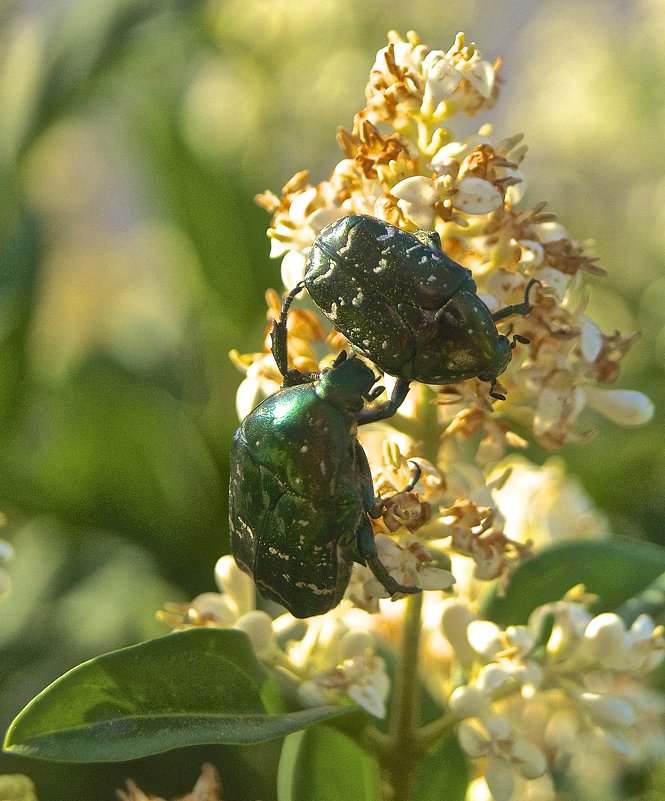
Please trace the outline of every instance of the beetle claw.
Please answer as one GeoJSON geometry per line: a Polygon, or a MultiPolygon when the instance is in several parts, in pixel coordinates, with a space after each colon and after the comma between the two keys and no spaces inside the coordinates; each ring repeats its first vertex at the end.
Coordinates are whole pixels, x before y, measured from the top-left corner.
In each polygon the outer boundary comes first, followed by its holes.
{"type": "Polygon", "coordinates": [[[348,355],[346,350],[341,350],[337,356],[332,364],[332,368],[336,368],[347,359],[348,355]]]}
{"type": "Polygon", "coordinates": [[[412,492],[419,481],[422,475],[422,469],[418,463],[411,459],[407,459],[407,463],[414,466],[414,470],[412,476],[409,482],[404,489],[403,492],[407,493],[412,492]]]}
{"type": "Polygon", "coordinates": [[[496,379],[492,379],[490,389],[489,396],[497,400],[506,401],[506,395],[502,393],[495,391],[497,384],[496,379]]]}
{"type": "Polygon", "coordinates": [[[385,390],[384,385],[375,387],[365,396],[366,400],[370,402],[376,400],[385,390]]]}

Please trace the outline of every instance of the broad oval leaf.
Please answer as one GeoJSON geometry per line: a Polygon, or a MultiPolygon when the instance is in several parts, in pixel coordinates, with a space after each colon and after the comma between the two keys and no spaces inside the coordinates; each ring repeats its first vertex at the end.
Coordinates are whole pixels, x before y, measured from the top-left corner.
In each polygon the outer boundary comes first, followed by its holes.
{"type": "Polygon", "coordinates": [[[665,570],[665,549],[650,543],[629,540],[614,539],[593,541],[557,543],[540,551],[534,558],[523,563],[514,573],[505,596],[500,598],[494,591],[484,603],[484,614],[490,619],[503,625],[525,623],[532,610],[540,605],[560,599],[566,591],[576,584],[584,584],[588,592],[599,595],[599,601],[594,610],[598,612],[615,609],[643,590],[665,570]]]}
{"type": "Polygon", "coordinates": [[[352,711],[354,707],[325,707],[282,714],[269,714],[262,699],[267,689],[274,693],[274,687],[257,661],[245,632],[209,628],[184,631],[103,655],[76,667],[58,679],[30,702],[14,721],[7,733],[4,748],[14,753],[50,760],[78,762],[100,762],[132,759],[184,746],[210,744],[247,744],[283,737],[319,721],[352,711]]]}
{"type": "Polygon", "coordinates": [[[278,801],[382,801],[381,785],[378,763],[367,754],[355,743],[345,735],[326,726],[316,726],[290,735],[284,742],[278,773],[278,801]]]}
{"type": "Polygon", "coordinates": [[[458,743],[456,738],[451,735],[442,740],[437,747],[427,758],[422,765],[419,773],[416,797],[420,801],[462,801],[466,798],[470,773],[467,758],[458,743]]]}

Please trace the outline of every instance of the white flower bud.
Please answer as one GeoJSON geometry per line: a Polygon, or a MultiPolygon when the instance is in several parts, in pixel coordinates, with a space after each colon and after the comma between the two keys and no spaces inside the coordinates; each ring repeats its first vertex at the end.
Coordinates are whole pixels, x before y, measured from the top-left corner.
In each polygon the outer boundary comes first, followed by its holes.
{"type": "Polygon", "coordinates": [[[547,243],[569,238],[569,235],[567,231],[560,223],[553,221],[546,221],[548,222],[538,223],[533,226],[534,230],[538,232],[540,242],[547,243]]]}
{"type": "Polygon", "coordinates": [[[505,637],[508,643],[518,649],[523,654],[529,653],[532,649],[534,644],[534,640],[532,636],[524,626],[510,626],[506,628],[505,637]]]}
{"type": "Polygon", "coordinates": [[[462,80],[462,75],[445,57],[444,53],[439,50],[432,50],[425,58],[422,65],[423,74],[426,83],[422,107],[426,109],[430,106],[434,110],[440,102],[450,96],[457,88],[462,80]]]}
{"type": "Polygon", "coordinates": [[[461,719],[472,717],[478,717],[484,714],[489,707],[489,701],[487,697],[478,687],[471,685],[465,685],[455,689],[450,696],[449,701],[449,707],[452,712],[461,719]]]}
{"type": "Polygon", "coordinates": [[[492,658],[496,654],[505,648],[504,646],[501,629],[495,624],[489,621],[481,620],[474,620],[469,625],[467,629],[467,636],[470,644],[478,653],[488,658],[492,658]]]}
{"type": "Polygon", "coordinates": [[[608,419],[620,425],[633,426],[644,424],[652,418],[655,408],[653,403],[647,396],[640,392],[632,390],[619,390],[594,387],[584,387],[587,404],[608,419]]]}
{"type": "Polygon", "coordinates": [[[283,257],[281,265],[281,276],[282,282],[286,289],[290,291],[300,282],[303,280],[306,269],[306,255],[294,250],[289,250],[283,257]]]}
{"type": "Polygon", "coordinates": [[[249,637],[254,651],[259,659],[269,660],[273,657],[277,649],[276,643],[272,628],[272,622],[270,617],[262,611],[255,610],[249,612],[244,615],[236,622],[235,627],[247,633],[249,637]]]}
{"type": "Polygon", "coordinates": [[[397,183],[391,190],[391,194],[398,198],[398,206],[409,220],[421,229],[432,229],[434,217],[434,205],[440,198],[439,190],[435,182],[423,176],[412,176],[397,183]]]}
{"type": "Polygon", "coordinates": [[[351,629],[342,636],[339,647],[342,660],[349,659],[356,657],[363,657],[367,651],[374,649],[374,642],[372,637],[368,632],[358,629],[351,629]]]}
{"type": "Polygon", "coordinates": [[[544,740],[547,747],[555,751],[564,750],[570,750],[579,739],[579,732],[581,720],[577,711],[571,708],[558,709],[553,712],[546,726],[544,734],[544,740]]]}
{"type": "Polygon", "coordinates": [[[427,566],[424,566],[417,571],[416,577],[418,586],[424,590],[438,590],[442,591],[449,590],[455,583],[455,579],[453,575],[449,570],[427,566]]]}
{"type": "Polygon", "coordinates": [[[520,264],[532,268],[537,267],[543,262],[544,252],[542,245],[538,242],[533,240],[521,239],[517,243],[521,249],[520,264]]]}
{"type": "Polygon", "coordinates": [[[468,640],[467,633],[468,625],[474,618],[467,605],[453,599],[445,599],[441,606],[441,627],[444,635],[454,650],[460,665],[470,665],[475,659],[475,653],[468,640]]]}
{"type": "Polygon", "coordinates": [[[601,726],[613,728],[624,728],[632,725],[635,721],[635,713],[633,707],[626,701],[618,697],[588,693],[581,693],[580,700],[585,711],[601,726]]]}
{"type": "Polygon", "coordinates": [[[238,617],[254,608],[255,594],[254,583],[251,578],[240,569],[231,555],[222,556],[217,562],[214,573],[216,583],[220,591],[224,592],[235,605],[238,617]]]}
{"type": "Polygon", "coordinates": [[[613,613],[603,613],[593,618],[587,626],[584,635],[584,646],[587,653],[605,667],[621,668],[625,660],[625,650],[626,628],[620,617],[613,613]]]}
{"type": "Polygon", "coordinates": [[[453,200],[454,207],[467,214],[476,215],[487,214],[500,206],[503,202],[502,193],[490,182],[475,176],[468,176],[459,181],[453,200]]]}
{"type": "MultiPolygon", "coordinates": [[[[247,376],[241,383],[236,393],[235,403],[237,416],[239,420],[243,420],[266,396],[263,383],[255,378],[247,376]]],[[[279,387],[275,384],[275,390],[279,387]]]]}
{"type": "Polygon", "coordinates": [[[508,662],[501,662],[499,663],[493,663],[483,666],[479,672],[477,679],[477,684],[479,689],[489,694],[493,693],[515,678],[519,669],[514,663],[508,662]]]}
{"type": "MultiPolygon", "coordinates": [[[[6,562],[12,559],[14,554],[14,549],[10,543],[0,538],[0,561],[6,562]]],[[[2,516],[0,513],[0,525],[2,522],[2,516]]]]}

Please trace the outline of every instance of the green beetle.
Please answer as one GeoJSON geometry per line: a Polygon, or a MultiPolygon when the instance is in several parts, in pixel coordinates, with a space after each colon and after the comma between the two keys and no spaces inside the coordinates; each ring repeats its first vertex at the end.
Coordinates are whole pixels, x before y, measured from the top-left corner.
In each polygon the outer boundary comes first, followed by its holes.
{"type": "Polygon", "coordinates": [[[398,378],[391,409],[396,410],[413,380],[431,384],[448,384],[474,377],[491,382],[490,395],[505,399],[493,390],[498,376],[506,369],[516,342],[527,342],[516,334],[512,341],[497,332],[496,322],[511,314],[528,314],[531,308],[527,297],[534,280],[527,285],[524,303],[509,306],[492,313],[478,295],[471,271],[455,262],[443,252],[437,232],[408,233],[386,222],[367,215],[349,215],[334,222],[322,230],[310,252],[304,281],[297,285],[287,298],[286,306],[305,286],[314,301],[357,351],[371,360],[383,371],[398,378]]]}
{"type": "MultiPolygon", "coordinates": [[[[419,592],[418,588],[399,585],[378,558],[370,516],[379,516],[367,457],[356,437],[357,426],[377,418],[376,409],[364,409],[364,400],[373,400],[382,389],[374,386],[377,377],[360,359],[341,353],[331,368],[318,376],[289,371],[286,386],[262,402],[245,419],[234,436],[231,451],[230,502],[231,550],[239,566],[253,577],[262,595],[283,605],[297,618],[323,614],[339,603],[350,580],[352,563],[366,564],[390,594],[419,592]]],[[[286,355],[285,327],[277,323],[272,348],[286,355]]]]}

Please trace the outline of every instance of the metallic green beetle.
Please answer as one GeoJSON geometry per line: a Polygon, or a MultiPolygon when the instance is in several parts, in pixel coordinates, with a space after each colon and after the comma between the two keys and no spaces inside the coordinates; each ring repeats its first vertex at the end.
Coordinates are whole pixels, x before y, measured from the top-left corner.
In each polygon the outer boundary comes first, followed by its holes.
{"type": "Polygon", "coordinates": [[[383,389],[374,387],[376,378],[372,370],[359,359],[341,354],[330,369],[316,376],[286,369],[286,333],[284,318],[274,326],[273,347],[287,377],[286,386],[262,402],[244,420],[234,437],[231,452],[230,505],[231,550],[239,566],[253,577],[262,595],[284,605],[297,618],[325,613],[339,603],[350,580],[352,563],[366,564],[390,594],[419,592],[417,588],[397,584],[378,558],[370,516],[379,516],[367,457],[356,437],[356,427],[385,413],[385,409],[364,409],[364,400],[373,400],[383,389]]]}
{"type": "Polygon", "coordinates": [[[367,215],[350,215],[327,225],[316,239],[309,255],[304,281],[297,285],[286,299],[286,307],[305,286],[314,301],[357,351],[371,360],[383,371],[398,378],[391,403],[393,413],[406,395],[411,380],[432,384],[448,384],[474,377],[491,382],[491,396],[505,399],[493,390],[497,377],[506,369],[516,342],[527,342],[517,334],[512,341],[497,332],[495,323],[512,313],[527,315],[531,308],[527,297],[534,280],[527,285],[524,303],[508,306],[492,314],[479,296],[470,270],[458,264],[443,252],[437,232],[408,233],[386,222],[367,215]]]}

